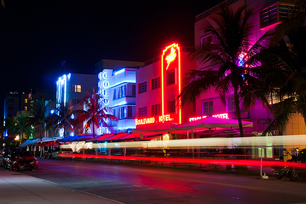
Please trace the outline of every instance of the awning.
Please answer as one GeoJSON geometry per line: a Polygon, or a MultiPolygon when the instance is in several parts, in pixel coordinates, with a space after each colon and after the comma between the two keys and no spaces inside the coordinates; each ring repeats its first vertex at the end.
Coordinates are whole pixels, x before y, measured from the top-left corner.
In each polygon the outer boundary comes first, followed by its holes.
{"type": "MultiPolygon", "coordinates": [[[[212,128],[239,128],[239,125],[238,120],[230,119],[224,119],[212,117],[208,117],[206,118],[200,119],[195,121],[182,124],[174,126],[171,127],[172,130],[191,130],[199,128],[207,129],[212,128]]],[[[242,121],[242,126],[245,127],[253,127],[253,123],[248,121],[242,121]]]]}
{"type": "Polygon", "coordinates": [[[51,142],[45,145],[46,146],[51,146],[56,147],[64,144],[60,143],[61,142],[51,142]]]}
{"type": "Polygon", "coordinates": [[[145,141],[153,140],[154,139],[162,136],[162,134],[157,134],[159,135],[151,135],[146,137],[140,140],[145,141]]]}
{"type": "Polygon", "coordinates": [[[29,140],[29,139],[19,146],[23,147],[25,146],[34,145],[37,141],[41,141],[40,140],[38,137],[37,139],[29,140]]]}
{"type": "Polygon", "coordinates": [[[74,136],[70,136],[66,137],[62,139],[58,140],[61,142],[66,142],[72,138],[74,136]]]}
{"type": "Polygon", "coordinates": [[[175,126],[177,124],[170,122],[166,122],[164,123],[152,125],[146,125],[139,127],[138,127],[135,129],[131,130],[132,133],[137,133],[154,132],[166,132],[164,133],[171,131],[171,126],[175,126]]]}
{"type": "Polygon", "coordinates": [[[104,139],[113,137],[115,134],[107,134],[109,133],[105,134],[98,139],[98,141],[104,141],[104,139]]]}
{"type": "Polygon", "coordinates": [[[111,141],[116,140],[121,140],[119,139],[124,138],[128,136],[129,135],[131,134],[127,133],[118,133],[113,137],[112,136],[111,141]]]}

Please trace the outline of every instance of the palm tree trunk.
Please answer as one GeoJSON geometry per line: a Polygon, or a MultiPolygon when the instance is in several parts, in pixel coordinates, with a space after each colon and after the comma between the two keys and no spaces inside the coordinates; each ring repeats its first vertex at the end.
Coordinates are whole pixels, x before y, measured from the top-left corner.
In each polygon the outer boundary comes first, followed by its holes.
{"type": "Polygon", "coordinates": [[[93,138],[95,138],[95,123],[93,123],[93,138]]]}
{"type": "MultiPolygon", "coordinates": [[[[244,137],[243,128],[241,118],[241,114],[239,99],[238,90],[239,89],[235,88],[234,93],[234,100],[236,109],[236,113],[238,118],[240,133],[240,136],[243,137],[244,137]]],[[[241,147],[243,148],[243,154],[246,155],[246,149],[245,147],[241,147]]],[[[243,157],[246,159],[246,156],[243,157]]],[[[246,165],[245,167],[247,167],[246,165]]]]}
{"type": "Polygon", "coordinates": [[[24,143],[23,142],[23,132],[21,130],[20,134],[21,132],[21,143],[20,144],[24,143]]]}
{"type": "Polygon", "coordinates": [[[242,122],[241,117],[241,112],[239,102],[239,97],[237,88],[235,88],[234,95],[234,100],[235,104],[236,112],[238,118],[240,133],[241,137],[244,137],[242,122]]]}

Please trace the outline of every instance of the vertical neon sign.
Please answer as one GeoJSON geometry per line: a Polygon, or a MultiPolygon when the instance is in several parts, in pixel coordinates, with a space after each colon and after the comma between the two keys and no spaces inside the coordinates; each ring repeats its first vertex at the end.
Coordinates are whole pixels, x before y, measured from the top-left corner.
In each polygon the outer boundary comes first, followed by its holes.
{"type": "MultiPolygon", "coordinates": [[[[165,48],[161,56],[161,76],[162,106],[162,116],[166,115],[165,111],[165,107],[167,107],[167,102],[165,98],[167,94],[166,81],[167,71],[175,70],[173,71],[177,73],[177,77],[175,81],[177,81],[177,87],[176,89],[177,93],[176,97],[177,96],[181,93],[181,69],[180,52],[180,48],[177,44],[173,43],[165,48]]],[[[181,100],[180,102],[179,100],[177,112],[178,110],[178,121],[181,125],[181,100]]]]}

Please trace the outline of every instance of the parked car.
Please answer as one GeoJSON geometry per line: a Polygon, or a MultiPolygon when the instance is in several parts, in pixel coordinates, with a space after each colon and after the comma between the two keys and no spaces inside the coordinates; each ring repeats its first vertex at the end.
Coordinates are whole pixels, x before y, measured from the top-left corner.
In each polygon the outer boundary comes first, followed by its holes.
{"type": "Polygon", "coordinates": [[[44,157],[46,159],[58,159],[58,154],[61,154],[61,152],[60,148],[56,148],[54,149],[50,149],[46,151],[45,150],[44,157]]]}
{"type": "Polygon", "coordinates": [[[3,162],[4,158],[1,150],[0,155],[0,167],[4,166],[3,165],[3,162]]]}
{"type": "Polygon", "coordinates": [[[21,151],[24,149],[18,148],[13,147],[11,148],[6,148],[2,150],[0,154],[1,154],[0,159],[0,167],[6,167],[6,162],[9,154],[10,154],[15,151],[21,151]]]}
{"type": "Polygon", "coordinates": [[[15,150],[17,151],[12,151],[8,153],[7,157],[4,158],[4,168],[16,171],[21,170],[29,170],[36,171],[38,168],[38,162],[36,158],[28,151],[23,151],[15,150]]]}

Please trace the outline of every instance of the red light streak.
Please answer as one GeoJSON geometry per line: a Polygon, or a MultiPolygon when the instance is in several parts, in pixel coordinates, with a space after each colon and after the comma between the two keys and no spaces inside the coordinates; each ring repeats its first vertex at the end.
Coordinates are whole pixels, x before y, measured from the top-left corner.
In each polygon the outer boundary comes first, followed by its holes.
{"type": "Polygon", "coordinates": [[[291,167],[306,168],[306,163],[289,162],[275,161],[271,161],[249,160],[240,160],[218,159],[200,159],[178,158],[174,158],[152,157],[145,157],[123,156],[119,156],[97,155],[92,155],[74,154],[70,155],[60,154],[57,156],[64,157],[68,157],[89,158],[110,159],[121,160],[126,160],[147,161],[172,162],[191,163],[201,163],[210,164],[231,165],[235,165],[256,166],[286,166],[291,167]]]}

